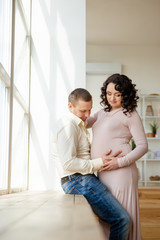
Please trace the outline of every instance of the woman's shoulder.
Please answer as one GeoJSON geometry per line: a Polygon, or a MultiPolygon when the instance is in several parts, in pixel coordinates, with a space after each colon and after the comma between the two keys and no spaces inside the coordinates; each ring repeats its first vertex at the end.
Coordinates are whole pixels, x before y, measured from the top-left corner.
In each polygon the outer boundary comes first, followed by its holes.
{"type": "Polygon", "coordinates": [[[137,111],[138,110],[133,110],[135,111],[125,113],[123,109],[120,113],[119,118],[121,118],[122,121],[127,124],[133,122],[137,120],[139,121],[140,117],[137,111]]]}
{"type": "Polygon", "coordinates": [[[103,110],[105,109],[100,109],[97,113],[97,120],[102,118],[107,116],[105,115],[107,114],[106,111],[103,110]]]}
{"type": "Polygon", "coordinates": [[[105,115],[106,113],[104,109],[100,109],[98,112],[99,115],[105,115]]]}
{"type": "Polygon", "coordinates": [[[133,118],[138,117],[139,118],[140,117],[136,109],[134,110],[133,111],[129,113],[128,111],[127,114],[126,116],[129,118],[133,118]]]}
{"type": "Polygon", "coordinates": [[[97,123],[97,119],[98,120],[101,118],[102,114],[103,114],[101,110],[98,111],[94,113],[89,117],[87,119],[87,128],[91,128],[96,121],[97,123]]]}
{"type": "Polygon", "coordinates": [[[101,109],[97,111],[91,116],[95,116],[98,117],[106,114],[106,112],[102,109],[101,109]]]}
{"type": "Polygon", "coordinates": [[[124,123],[128,124],[126,125],[131,125],[140,123],[141,121],[140,115],[138,114],[137,110],[135,110],[130,113],[125,114],[127,115],[123,114],[124,116],[123,115],[124,119],[124,123]]]}

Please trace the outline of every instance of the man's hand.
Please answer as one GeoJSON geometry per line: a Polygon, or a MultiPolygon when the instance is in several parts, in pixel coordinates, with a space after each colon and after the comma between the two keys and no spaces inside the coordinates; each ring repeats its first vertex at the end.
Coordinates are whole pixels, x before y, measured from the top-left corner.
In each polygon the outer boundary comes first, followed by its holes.
{"type": "Polygon", "coordinates": [[[117,158],[113,157],[112,156],[109,160],[108,158],[108,161],[102,165],[99,171],[99,172],[109,170],[107,171],[118,169],[119,168],[118,163],[118,162],[117,158]]]}
{"type": "Polygon", "coordinates": [[[119,150],[116,152],[112,154],[111,155],[112,150],[109,149],[105,154],[104,153],[102,157],[103,163],[106,163],[111,160],[112,157],[118,157],[119,156],[120,158],[120,154],[123,152],[120,150],[119,150]]]}
{"type": "Polygon", "coordinates": [[[112,154],[111,155],[111,150],[109,150],[102,156],[103,164],[104,165],[102,165],[100,170],[98,171],[102,171],[109,170],[107,171],[112,170],[114,170],[119,168],[118,164],[117,157],[122,157],[125,155],[119,155],[123,152],[120,150],[119,150],[116,152],[112,154]]]}

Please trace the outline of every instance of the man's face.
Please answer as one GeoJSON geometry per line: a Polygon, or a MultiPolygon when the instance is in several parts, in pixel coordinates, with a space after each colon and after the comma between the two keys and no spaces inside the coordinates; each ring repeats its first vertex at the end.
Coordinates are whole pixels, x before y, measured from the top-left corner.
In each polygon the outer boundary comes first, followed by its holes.
{"type": "Polygon", "coordinates": [[[83,100],[79,99],[81,100],[78,100],[73,106],[73,104],[69,102],[68,105],[70,112],[71,112],[82,120],[85,121],[90,115],[92,107],[92,100],[87,102],[83,100]]]}

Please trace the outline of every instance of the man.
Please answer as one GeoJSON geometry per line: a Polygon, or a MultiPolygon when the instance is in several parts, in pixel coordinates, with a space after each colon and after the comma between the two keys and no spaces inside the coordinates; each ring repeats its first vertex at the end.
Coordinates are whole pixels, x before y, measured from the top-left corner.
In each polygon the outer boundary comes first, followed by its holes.
{"type": "Polygon", "coordinates": [[[78,88],[70,93],[68,100],[68,105],[69,111],[68,115],[57,122],[55,138],[55,155],[61,179],[61,184],[65,193],[70,194],[82,194],[88,201],[96,215],[102,220],[110,224],[110,240],[128,240],[130,224],[130,218],[126,211],[122,207],[119,203],[112,195],[105,185],[99,181],[94,172],[105,169],[105,163],[107,160],[107,154],[103,154],[102,158],[90,159],[90,148],[88,132],[86,128],[86,120],[90,115],[92,107],[92,97],[88,91],[82,88],[78,88]]]}

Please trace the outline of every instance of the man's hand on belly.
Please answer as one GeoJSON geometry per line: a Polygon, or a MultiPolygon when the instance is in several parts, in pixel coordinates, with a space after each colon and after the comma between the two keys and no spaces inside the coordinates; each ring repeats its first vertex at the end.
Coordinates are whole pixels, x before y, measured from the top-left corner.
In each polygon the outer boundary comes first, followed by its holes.
{"type": "Polygon", "coordinates": [[[117,157],[122,157],[125,155],[119,155],[123,152],[120,150],[119,150],[116,152],[112,154],[110,153],[113,151],[109,150],[102,156],[103,164],[104,165],[102,165],[100,170],[98,171],[104,171],[108,170],[108,171],[117,169],[119,168],[118,164],[117,157]]]}

